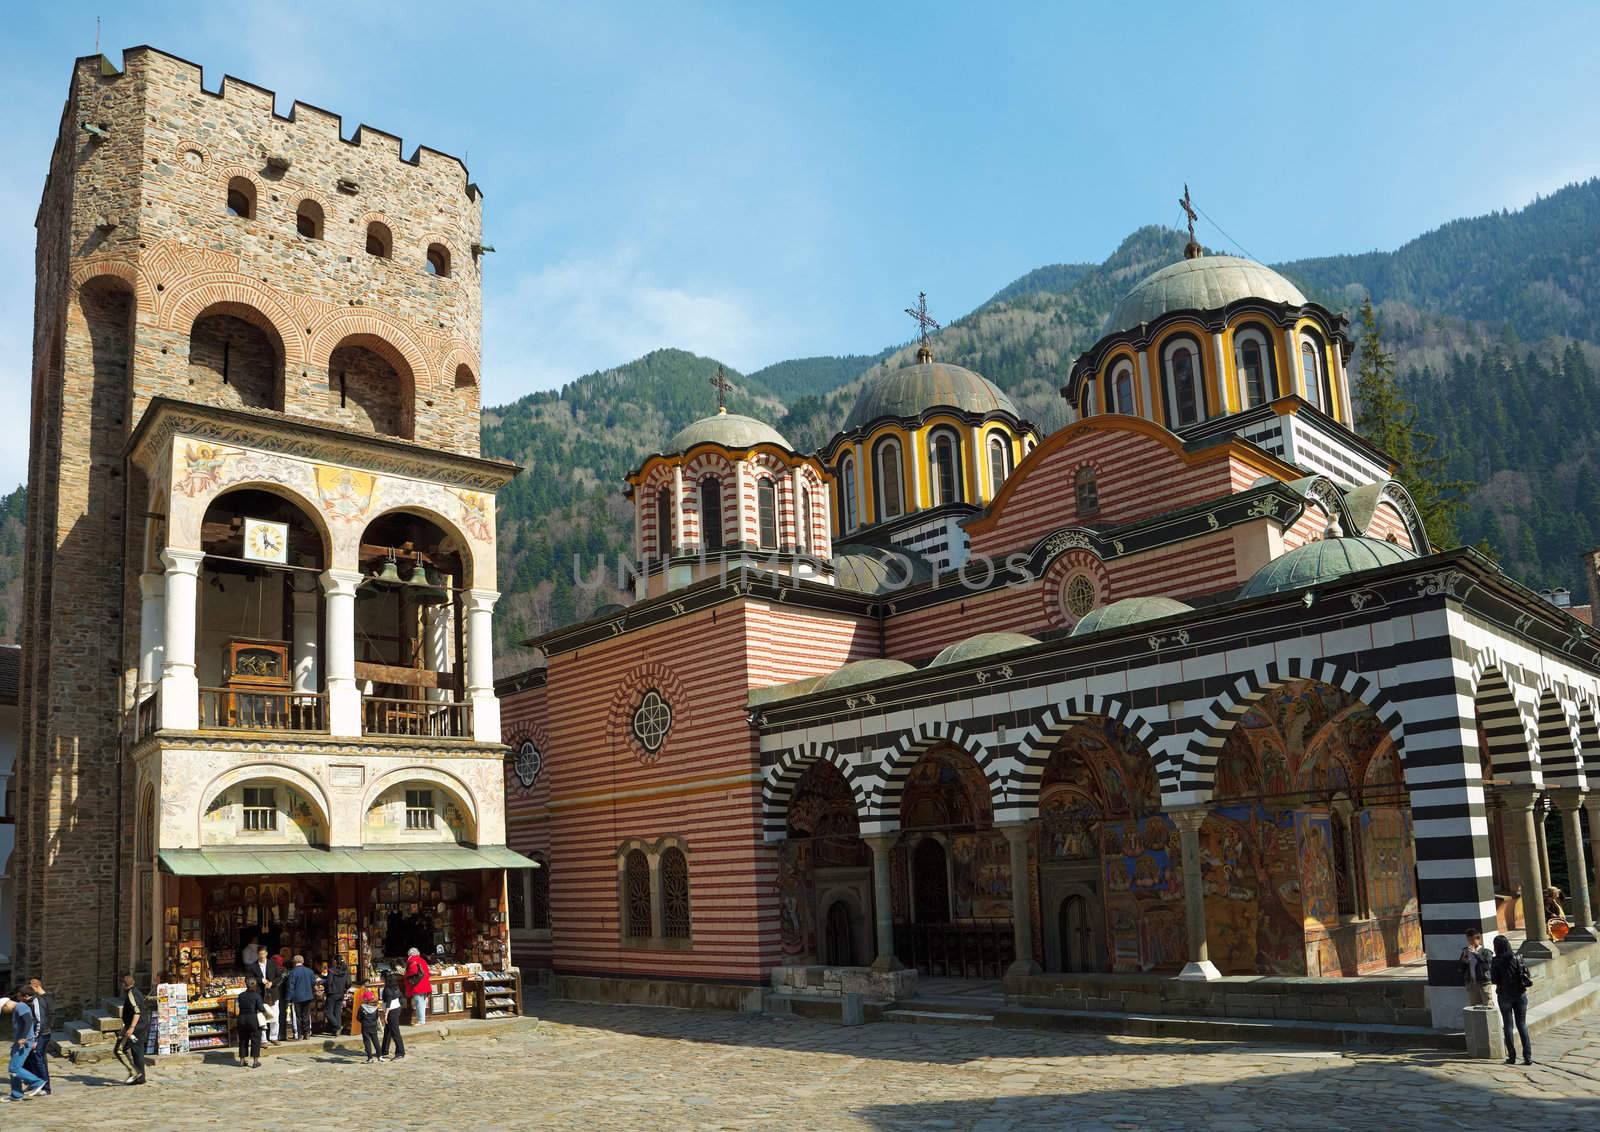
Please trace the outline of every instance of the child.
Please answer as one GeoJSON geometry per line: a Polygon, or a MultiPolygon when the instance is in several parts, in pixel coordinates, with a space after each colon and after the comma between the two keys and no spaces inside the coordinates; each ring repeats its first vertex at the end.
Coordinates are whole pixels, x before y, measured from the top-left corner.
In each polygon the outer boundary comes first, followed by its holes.
{"type": "Polygon", "coordinates": [[[382,1018],[382,1012],[376,995],[367,990],[359,990],[358,994],[361,1000],[357,1012],[367,1063],[387,1060],[379,1053],[379,1040],[382,1018]]]}

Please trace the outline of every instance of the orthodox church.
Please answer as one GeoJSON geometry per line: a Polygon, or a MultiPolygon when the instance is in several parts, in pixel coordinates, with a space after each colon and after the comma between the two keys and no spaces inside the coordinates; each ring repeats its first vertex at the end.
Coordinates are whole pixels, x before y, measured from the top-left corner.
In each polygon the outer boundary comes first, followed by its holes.
{"type": "Polygon", "coordinates": [[[1068,424],[1045,436],[983,375],[936,359],[926,328],[916,363],[869,379],[837,436],[803,453],[767,423],[723,411],[682,429],[627,477],[638,556],[634,601],[535,639],[546,665],[500,682],[508,757],[508,843],[538,860],[512,939],[520,967],[547,970],[557,993],[630,1001],[740,1005],[855,988],[888,1000],[949,975],[999,981],[1010,1002],[1109,1002],[1108,973],[1149,992],[1136,1008],[1159,1011],[1179,987],[1191,1012],[1328,1018],[1366,1004],[1357,988],[1386,986],[1397,1023],[1460,1031],[1465,995],[1456,964],[1465,928],[1513,932],[1525,955],[1561,968],[1594,939],[1582,829],[1587,757],[1599,757],[1600,635],[1467,549],[1434,548],[1389,457],[1355,433],[1348,370],[1350,323],[1259,262],[1202,252],[1192,240],[1185,258],[1144,278],[1117,304],[1100,339],[1063,374],[1068,424]],[[1574,927],[1554,944],[1536,903],[1550,873],[1547,825],[1561,823],[1574,927]],[[1350,992],[1311,1014],[1307,976],[1339,980],[1350,992]],[[1223,997],[1237,975],[1260,976],[1250,1003],[1223,997]]]}

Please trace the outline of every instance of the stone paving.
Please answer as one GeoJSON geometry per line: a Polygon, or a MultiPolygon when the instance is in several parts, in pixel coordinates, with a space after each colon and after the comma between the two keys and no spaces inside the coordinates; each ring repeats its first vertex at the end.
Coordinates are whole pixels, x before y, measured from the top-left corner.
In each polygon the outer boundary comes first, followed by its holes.
{"type": "Polygon", "coordinates": [[[1600,1017],[1570,1024],[1542,1035],[1534,1067],[1511,1067],[1433,1051],[1337,1053],[1323,1050],[945,1026],[871,1025],[846,1029],[790,1017],[726,1015],[552,1003],[535,1006],[541,1016],[493,1037],[412,1040],[405,1062],[366,1066],[357,1051],[306,1049],[270,1056],[258,1071],[195,1058],[155,1068],[146,1087],[124,1088],[115,1062],[78,1068],[56,1061],[57,1095],[0,1108],[0,1120],[16,1128],[378,1128],[409,1127],[619,1130],[904,1129],[1036,1130],[1205,1129],[1209,1132],[1298,1129],[1537,1129],[1544,1132],[1594,1127],[1600,1119],[1600,1017]]]}

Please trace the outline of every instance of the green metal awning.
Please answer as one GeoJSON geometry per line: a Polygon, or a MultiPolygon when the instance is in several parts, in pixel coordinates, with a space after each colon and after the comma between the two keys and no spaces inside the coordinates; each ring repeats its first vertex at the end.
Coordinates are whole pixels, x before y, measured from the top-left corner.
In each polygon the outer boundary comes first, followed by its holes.
{"type": "Polygon", "coordinates": [[[251,848],[229,847],[161,850],[158,855],[162,870],[174,876],[217,876],[429,872],[487,869],[542,867],[532,860],[504,846],[469,846],[454,844],[370,847],[349,849],[297,848],[251,848]]]}

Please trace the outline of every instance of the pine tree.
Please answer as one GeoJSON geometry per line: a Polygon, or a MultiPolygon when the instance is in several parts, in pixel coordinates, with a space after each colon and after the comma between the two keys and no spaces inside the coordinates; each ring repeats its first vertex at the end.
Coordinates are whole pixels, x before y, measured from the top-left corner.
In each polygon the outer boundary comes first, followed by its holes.
{"type": "Polygon", "coordinates": [[[1375,312],[1369,296],[1363,303],[1360,313],[1361,332],[1358,374],[1354,390],[1358,432],[1396,461],[1393,476],[1408,490],[1416,504],[1430,541],[1437,547],[1449,547],[1457,542],[1456,517],[1466,507],[1466,496],[1473,486],[1466,481],[1446,478],[1446,459],[1437,452],[1437,438],[1417,427],[1417,410],[1402,392],[1396,378],[1393,355],[1385,351],[1375,312]]]}

